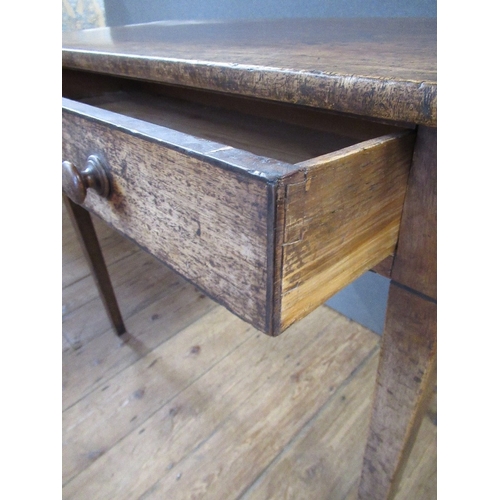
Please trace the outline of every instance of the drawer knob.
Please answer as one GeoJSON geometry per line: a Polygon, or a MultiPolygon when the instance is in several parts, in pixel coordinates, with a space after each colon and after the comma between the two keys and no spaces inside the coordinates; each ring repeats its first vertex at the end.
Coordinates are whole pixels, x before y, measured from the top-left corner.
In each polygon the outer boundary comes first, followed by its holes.
{"type": "Polygon", "coordinates": [[[110,193],[110,182],[105,168],[102,161],[95,155],[89,156],[83,169],[78,168],[72,163],[66,160],[62,164],[62,190],[72,201],[78,204],[82,204],[86,197],[87,189],[93,189],[102,197],[107,198],[110,193]]]}

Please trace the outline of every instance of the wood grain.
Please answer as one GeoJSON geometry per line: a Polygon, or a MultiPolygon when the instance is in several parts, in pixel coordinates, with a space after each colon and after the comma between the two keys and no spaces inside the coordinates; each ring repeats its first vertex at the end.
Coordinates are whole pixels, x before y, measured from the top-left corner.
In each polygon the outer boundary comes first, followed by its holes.
{"type": "MultiPolygon", "coordinates": [[[[240,500],[280,500],[284,499],[297,500],[355,500],[359,481],[359,472],[363,463],[364,441],[368,431],[373,391],[379,353],[378,349],[371,352],[358,368],[332,396],[319,412],[308,422],[277,458],[246,491],[240,500]]],[[[431,500],[436,499],[436,427],[430,418],[425,418],[409,460],[407,469],[394,500],[422,499],[431,500]]]]}
{"type": "Polygon", "coordinates": [[[173,400],[176,394],[182,392],[215,364],[247,341],[254,332],[250,326],[239,320],[222,309],[218,308],[204,316],[203,321],[196,323],[181,336],[174,336],[151,353],[147,353],[137,362],[129,365],[121,375],[119,385],[112,376],[105,382],[101,382],[97,388],[90,396],[79,401],[65,411],[62,424],[66,429],[63,447],[63,483],[66,483],[94,462],[97,454],[110,449],[124,437],[142,426],[149,417],[173,400]],[[113,422],[113,426],[102,434],[103,429],[102,422],[113,422]],[[201,331],[207,332],[200,343],[201,331]],[[219,328],[206,328],[212,324],[219,328]]]}
{"type": "Polygon", "coordinates": [[[425,127],[419,127],[415,147],[414,155],[408,183],[408,190],[405,202],[401,224],[401,232],[395,259],[392,278],[397,281],[434,299],[437,297],[437,130],[425,127]]]}
{"type": "Polygon", "coordinates": [[[437,87],[436,78],[436,19],[289,19],[285,20],[236,21],[192,23],[186,22],[164,22],[63,34],[63,66],[66,67],[267,99],[368,116],[436,126],[437,87]]]}
{"type": "Polygon", "coordinates": [[[283,451],[277,460],[273,462],[242,496],[242,500],[276,500],[289,499],[298,500],[343,499],[358,481],[363,458],[364,446],[360,445],[362,441],[361,436],[366,436],[368,430],[369,416],[378,356],[378,349],[371,352],[359,366],[354,376],[349,377],[324,406],[283,451]]]}
{"type": "Polygon", "coordinates": [[[281,258],[282,266],[275,271],[281,273],[281,298],[280,316],[274,319],[279,322],[276,331],[284,330],[295,321],[303,317],[320,304],[393,252],[397,241],[400,220],[414,138],[412,134],[400,133],[365,142],[351,148],[300,164],[301,172],[282,186],[284,202],[282,254],[281,258]]]}
{"type": "MultiPolygon", "coordinates": [[[[171,287],[165,295],[158,297],[150,287],[150,303],[136,311],[127,318],[127,333],[120,341],[106,331],[88,340],[79,342],[78,349],[73,349],[64,356],[62,371],[63,388],[62,393],[62,406],[65,411],[84,397],[154,349],[201,317],[217,305],[189,284],[182,281],[178,287],[171,287]]],[[[154,276],[160,264],[155,260],[155,267],[147,272],[154,276]]],[[[140,289],[130,276],[128,283],[132,283],[139,295],[140,289]]],[[[87,302],[83,308],[88,310],[92,309],[87,302]]],[[[153,257],[143,255],[153,261],[153,257]]],[[[87,296],[92,296],[91,290],[87,296]]],[[[141,263],[137,257],[136,262],[141,263]]],[[[68,329],[64,328],[66,335],[68,329]]]]}
{"type": "MultiPolygon", "coordinates": [[[[161,144],[145,140],[133,133],[112,129],[108,125],[68,112],[63,116],[63,157],[72,158],[75,163],[83,162],[91,150],[107,159],[113,179],[113,194],[109,202],[89,192],[85,206],[184,276],[240,316],[265,330],[267,281],[267,218],[268,195],[266,183],[258,178],[215,166],[161,144]]],[[[207,141],[200,145],[209,150],[220,148],[207,141]]],[[[189,136],[188,140],[194,148],[200,140],[189,136]]],[[[257,172],[262,160],[255,156],[254,168],[257,172]]]]}
{"type": "Polygon", "coordinates": [[[62,96],[74,100],[100,99],[104,102],[111,100],[113,94],[118,95],[125,93],[140,93],[152,99],[158,99],[157,103],[173,100],[180,100],[215,110],[221,110],[242,114],[248,118],[254,116],[274,121],[279,121],[281,125],[291,124],[319,131],[350,137],[360,141],[395,132],[400,128],[416,128],[412,123],[401,123],[378,119],[360,119],[355,116],[317,108],[232,94],[209,91],[196,88],[165,84],[147,81],[122,78],[113,76],[63,68],[62,73],[62,96]]]}
{"type": "MultiPolygon", "coordinates": [[[[394,267],[396,280],[421,292],[415,295],[393,283],[370,432],[359,497],[374,499],[394,496],[421,419],[435,366],[435,314],[433,268],[433,190],[435,134],[437,102],[435,20],[347,20],[343,19],[211,23],[163,23],[67,35],[63,52],[63,67],[96,72],[342,113],[420,125],[419,138],[405,211],[404,228],[394,267]],[[408,238],[421,231],[416,244],[408,238]]],[[[323,298],[317,289],[329,284],[319,277],[325,269],[340,283],[354,269],[377,264],[366,257],[380,251],[379,260],[393,251],[387,248],[398,228],[381,213],[366,219],[362,197],[360,213],[347,204],[352,233],[343,223],[328,226],[339,215],[321,188],[332,180],[316,160],[305,160],[305,169],[204,140],[129,117],[114,118],[103,109],[96,114],[80,103],[65,112],[63,147],[81,162],[95,151],[113,160],[115,194],[110,208],[91,195],[88,205],[122,232],[129,235],[232,310],[261,329],[276,334],[323,298]],[[313,246],[327,227],[350,251],[345,255],[313,246]],[[162,206],[159,216],[143,214],[152,207],[162,206]],[[130,203],[124,194],[135,190],[138,196],[130,203]],[[312,205],[311,225],[303,224],[312,205]],[[181,203],[177,204],[177,184],[180,180],[181,203]]],[[[195,495],[238,498],[251,487],[304,426],[324,407],[330,395],[363,360],[357,340],[331,342],[331,321],[313,322],[322,309],[293,326],[303,343],[289,335],[265,341],[298,342],[282,357],[265,345],[249,357],[248,350],[235,349],[202,374],[170,401],[160,386],[162,381],[175,387],[179,381],[139,344],[134,344],[152,363],[125,364],[123,386],[112,369],[101,387],[96,379],[77,387],[85,392],[67,411],[70,480],[62,494],[68,498],[191,497],[195,495]],[[100,410],[119,426],[107,436],[96,415],[100,410]],[[150,390],[133,384],[146,380],[149,366],[156,370],[150,390]],[[118,397],[105,396],[111,386],[118,397]],[[138,380],[131,375],[137,368],[138,380]]],[[[369,201],[372,193],[362,176],[344,186],[347,192],[363,192],[369,201]]],[[[191,345],[186,360],[171,363],[182,373],[182,367],[192,367],[201,343],[191,345]]],[[[230,316],[230,329],[246,332],[249,327],[230,316]]],[[[205,322],[190,340],[210,338],[205,322]]],[[[81,346],[67,339],[63,346],[66,353],[81,346]]],[[[245,345],[265,339],[250,336],[245,345]]],[[[396,213],[396,204],[389,206],[389,213],[396,213]]],[[[345,151],[326,156],[344,157],[345,151]]]]}
{"type": "MultiPolygon", "coordinates": [[[[418,499],[432,500],[437,498],[437,427],[435,421],[428,414],[423,420],[419,430],[413,447],[404,470],[404,472],[394,497],[395,500],[418,499]]],[[[434,394],[434,400],[431,404],[435,405],[436,401],[434,394]]]]}
{"type": "Polygon", "coordinates": [[[394,497],[402,474],[420,425],[424,416],[435,383],[436,369],[436,304],[406,290],[395,284],[391,284],[389,295],[389,302],[377,378],[375,397],[359,492],[359,499],[381,500],[394,497]]]}
{"type": "MultiPolygon", "coordinates": [[[[277,339],[265,337],[222,309],[218,309],[190,328],[178,348],[166,346],[156,356],[129,369],[123,383],[108,383],[107,396],[99,390],[81,403],[89,410],[73,414],[72,421],[79,415],[89,415],[89,419],[82,419],[79,433],[70,428],[72,440],[67,442],[69,449],[82,450],[74,457],[96,457],[88,452],[99,446],[105,452],[91,463],[86,459],[87,467],[64,487],[63,498],[137,498],[142,495],[160,498],[190,498],[195,492],[197,496],[208,495],[212,498],[235,498],[259,474],[294,435],[326,401],[343,381],[377,344],[378,337],[324,307],[304,319],[303,329],[277,339]],[[108,451],[98,433],[106,419],[100,418],[98,414],[122,414],[119,429],[128,434],[108,451]],[[215,339],[221,335],[231,341],[231,345],[242,344],[210,369],[210,378],[205,376],[192,385],[187,384],[204,363],[200,356],[209,358],[213,350],[221,351],[225,343],[215,339]],[[197,355],[189,354],[194,338],[205,338],[197,355]],[[330,333],[336,322],[342,323],[342,335],[332,339],[330,333]],[[142,388],[144,397],[134,399],[132,395],[142,388]],[[143,421],[139,424],[129,421],[135,414],[143,421]],[[301,331],[313,332],[306,341],[301,331]],[[154,412],[154,408],[163,402],[161,410],[154,412]],[[158,362],[147,368],[158,357],[158,362]],[[242,366],[253,367],[242,371],[242,366]],[[328,384],[318,382],[327,379],[328,384]],[[168,400],[168,394],[176,395],[168,400]],[[121,470],[117,476],[115,467],[121,470]]],[[[105,434],[117,435],[109,429],[105,434]]]]}
{"type": "MultiPolygon", "coordinates": [[[[183,281],[176,292],[160,297],[152,286],[148,298],[136,273],[130,273],[122,287],[131,292],[124,303],[134,304],[134,292],[146,306],[127,318],[127,325],[131,334],[121,340],[108,331],[78,346],[68,346],[63,355],[63,394],[66,402],[63,432],[66,456],[76,456],[80,450],[79,463],[90,463],[93,471],[102,470],[95,480],[108,474],[113,477],[108,498],[120,498],[115,485],[136,479],[149,490],[149,498],[155,498],[154,484],[170,472],[177,478],[181,471],[182,462],[169,462],[183,448],[202,441],[237,411],[240,424],[253,414],[256,398],[262,410],[257,417],[268,427],[269,437],[264,440],[240,427],[238,438],[248,444],[235,454],[245,465],[245,471],[234,475],[221,473],[212,458],[220,453],[216,446],[193,451],[200,467],[197,477],[223,476],[226,492],[221,498],[235,500],[230,491],[244,491],[243,500],[266,498],[262,491],[276,492],[277,499],[282,491],[293,491],[293,499],[310,499],[315,492],[314,500],[344,500],[343,492],[353,489],[360,472],[371,403],[371,390],[375,381],[377,352],[370,348],[379,337],[328,309],[296,325],[285,335],[278,338],[253,337],[192,382],[191,386],[148,419],[148,423],[127,433],[134,421],[147,413],[146,400],[153,407],[164,398],[175,395],[175,390],[197,370],[216,351],[222,356],[225,342],[246,338],[245,325],[183,281]],[[303,420],[294,419],[286,423],[290,438],[283,446],[271,444],[281,433],[286,414],[306,410],[304,399],[310,391],[327,389],[326,401],[303,426],[303,420]],[[133,422],[120,417],[115,422],[89,414],[89,408],[110,415],[129,399],[129,403],[120,409],[125,413],[129,406],[139,412],[133,422]],[[133,378],[145,356],[156,362],[148,371],[154,371],[150,395],[146,379],[133,378]],[[325,359],[340,376],[316,378],[315,364],[325,359]],[[362,356],[356,370],[343,352],[352,341],[362,356]],[[67,440],[77,426],[86,439],[67,440]],[[264,465],[262,451],[265,444],[273,451],[264,451],[271,459],[268,466],[264,465]],[[125,436],[110,448],[102,446],[116,439],[117,434],[125,436]],[[291,396],[282,411],[279,407],[288,392],[291,396]],[[153,389],[160,377],[163,382],[163,391],[153,389]],[[327,344],[329,361],[320,354],[327,344]],[[176,377],[169,368],[171,362],[179,371],[176,377]],[[67,412],[68,407],[79,407],[82,411],[67,412]],[[260,471],[256,482],[252,482],[255,470],[260,471]],[[312,340],[314,347],[302,355],[312,340]],[[333,392],[328,384],[336,380],[333,392]],[[156,453],[149,461],[147,452],[156,453]],[[341,359],[346,359],[348,366],[343,367],[341,359]],[[256,394],[248,398],[253,386],[256,394]],[[158,369],[162,362],[165,370],[158,369]]],[[[427,417],[422,426],[403,478],[397,499],[435,498],[436,466],[435,425],[427,417]]],[[[146,257],[152,264],[143,272],[152,278],[166,270],[160,263],[140,250],[129,257],[128,267],[141,269],[146,257]]],[[[183,471],[176,483],[175,498],[194,493],[187,472],[183,471]]],[[[88,285],[80,290],[82,308],[93,314],[91,303],[96,292],[89,276],[88,285]]],[[[114,257],[126,252],[130,242],[120,237],[121,242],[103,250],[108,261],[115,262],[114,257]]],[[[93,486],[82,479],[84,487],[62,495],[74,499],[86,499],[93,486]]],[[[220,490],[208,488],[204,496],[208,500],[220,500],[220,490]]],[[[107,241],[115,232],[104,225],[98,232],[107,241]]],[[[72,247],[69,237],[63,249],[63,257],[72,247]]],[[[126,498],[140,498],[133,486],[126,498]]],[[[93,476],[86,468],[82,473],[92,484],[93,476]]]]}
{"type": "MultiPolygon", "coordinates": [[[[356,139],[356,124],[344,119],[336,119],[342,129],[339,133],[317,130],[301,124],[288,124],[276,119],[263,118],[227,109],[205,105],[183,99],[174,99],[137,92],[127,92],[123,92],[81,100],[83,102],[127,116],[136,118],[187,134],[194,137],[222,144],[240,150],[288,163],[296,163],[353,145],[360,141],[356,139]]],[[[378,137],[386,127],[376,124],[367,138],[378,137]]]]}

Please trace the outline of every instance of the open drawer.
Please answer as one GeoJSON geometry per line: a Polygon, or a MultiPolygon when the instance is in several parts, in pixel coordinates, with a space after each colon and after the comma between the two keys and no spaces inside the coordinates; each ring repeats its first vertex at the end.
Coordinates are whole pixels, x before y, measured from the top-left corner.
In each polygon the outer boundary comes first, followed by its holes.
{"type": "Polygon", "coordinates": [[[106,166],[112,193],[105,199],[89,188],[82,204],[237,315],[270,335],[277,335],[323,303],[328,298],[393,252],[396,245],[414,139],[413,131],[288,105],[275,104],[66,70],[63,79],[63,159],[81,168],[93,154],[106,166]]]}

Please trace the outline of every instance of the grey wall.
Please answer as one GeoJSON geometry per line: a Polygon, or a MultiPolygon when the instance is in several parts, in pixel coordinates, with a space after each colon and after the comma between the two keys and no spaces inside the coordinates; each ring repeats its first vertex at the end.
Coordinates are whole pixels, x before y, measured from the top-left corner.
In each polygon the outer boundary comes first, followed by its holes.
{"type": "Polygon", "coordinates": [[[379,334],[383,333],[390,280],[373,272],[367,272],[358,279],[346,287],[331,298],[326,302],[328,306],[336,310],[345,316],[379,334]]]}
{"type": "Polygon", "coordinates": [[[300,17],[436,17],[436,0],[311,0],[307,1],[293,0],[274,1],[270,0],[205,0],[166,1],[162,0],[104,0],[106,15],[106,22],[108,26],[140,23],[168,19],[234,19],[300,17]]]}

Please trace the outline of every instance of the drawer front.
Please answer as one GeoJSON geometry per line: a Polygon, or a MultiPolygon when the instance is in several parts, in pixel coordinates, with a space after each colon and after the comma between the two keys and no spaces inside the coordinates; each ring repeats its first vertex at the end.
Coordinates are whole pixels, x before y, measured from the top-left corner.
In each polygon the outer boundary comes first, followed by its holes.
{"type": "Polygon", "coordinates": [[[159,143],[84,116],[70,112],[63,112],[63,158],[81,166],[89,155],[97,155],[105,161],[111,175],[112,193],[109,199],[103,199],[89,189],[84,204],[85,208],[97,215],[183,276],[198,286],[210,296],[261,330],[265,330],[267,294],[269,189],[266,183],[253,177],[226,169],[159,143]]]}

